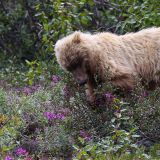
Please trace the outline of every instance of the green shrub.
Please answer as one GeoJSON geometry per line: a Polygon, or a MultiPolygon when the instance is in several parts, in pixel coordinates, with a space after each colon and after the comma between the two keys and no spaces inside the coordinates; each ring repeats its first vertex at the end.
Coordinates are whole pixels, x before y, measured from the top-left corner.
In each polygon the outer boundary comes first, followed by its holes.
{"type": "Polygon", "coordinates": [[[143,28],[151,27],[160,25],[159,14],[159,9],[160,7],[159,0],[136,0],[132,1],[128,0],[117,0],[102,1],[84,0],[78,1],[68,0],[70,1],[60,0],[53,1],[51,0],[47,1],[43,1],[37,0],[38,1],[29,0],[24,3],[18,0],[17,3],[8,0],[3,2],[0,11],[0,18],[2,23],[0,26],[0,40],[1,38],[0,45],[1,43],[0,53],[12,56],[18,57],[24,60],[26,59],[30,60],[34,57],[38,58],[53,59],[53,47],[55,43],[59,38],[64,36],[76,30],[80,30],[89,32],[106,31],[110,31],[123,34],[121,33],[131,32],[139,30],[143,28]]]}
{"type": "MultiPolygon", "coordinates": [[[[5,108],[6,104],[6,95],[4,91],[3,92],[2,88],[0,88],[0,103],[1,109],[4,108],[5,108]]],[[[1,114],[2,112],[3,111],[0,112],[1,114]]]]}
{"type": "Polygon", "coordinates": [[[132,103],[131,106],[132,108],[133,106],[133,114],[134,118],[142,133],[145,136],[149,138],[154,141],[160,141],[160,123],[159,125],[160,117],[160,111],[159,94],[160,94],[159,89],[156,90],[148,93],[147,97],[143,97],[143,95],[139,95],[139,97],[137,103],[133,105],[132,103]]]}

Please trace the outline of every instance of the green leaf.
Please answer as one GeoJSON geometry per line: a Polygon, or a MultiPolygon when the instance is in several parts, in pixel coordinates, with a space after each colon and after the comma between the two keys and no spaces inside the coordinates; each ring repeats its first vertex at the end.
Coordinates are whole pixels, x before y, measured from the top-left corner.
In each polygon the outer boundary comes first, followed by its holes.
{"type": "Polygon", "coordinates": [[[80,150],[78,146],[77,145],[73,145],[73,148],[78,151],[80,150]]]}

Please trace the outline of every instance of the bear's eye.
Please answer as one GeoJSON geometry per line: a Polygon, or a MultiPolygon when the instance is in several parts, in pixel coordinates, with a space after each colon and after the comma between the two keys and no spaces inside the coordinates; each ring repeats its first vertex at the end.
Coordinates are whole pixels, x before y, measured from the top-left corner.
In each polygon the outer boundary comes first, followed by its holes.
{"type": "Polygon", "coordinates": [[[75,59],[71,61],[69,66],[66,67],[67,70],[71,72],[72,71],[76,69],[77,67],[81,67],[82,63],[81,59],[75,59]]]}
{"type": "Polygon", "coordinates": [[[66,69],[70,72],[72,72],[74,70],[72,66],[67,66],[66,69]]]}
{"type": "Polygon", "coordinates": [[[71,65],[66,67],[68,71],[72,72],[74,70],[78,67],[78,63],[71,63],[73,64],[69,64],[71,65]]]}

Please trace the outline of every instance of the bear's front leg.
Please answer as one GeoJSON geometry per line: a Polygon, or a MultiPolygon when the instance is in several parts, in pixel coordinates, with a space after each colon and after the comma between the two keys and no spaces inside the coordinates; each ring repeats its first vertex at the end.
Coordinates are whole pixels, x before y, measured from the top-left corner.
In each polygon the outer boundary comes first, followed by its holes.
{"type": "Polygon", "coordinates": [[[94,89],[94,85],[92,81],[88,81],[86,85],[86,93],[87,101],[92,104],[94,104],[96,97],[95,99],[94,89]]]}

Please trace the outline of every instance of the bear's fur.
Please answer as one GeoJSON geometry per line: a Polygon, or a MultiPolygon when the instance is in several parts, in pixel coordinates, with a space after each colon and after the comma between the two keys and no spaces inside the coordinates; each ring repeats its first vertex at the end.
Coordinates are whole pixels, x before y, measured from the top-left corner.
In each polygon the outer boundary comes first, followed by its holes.
{"type": "Polygon", "coordinates": [[[110,75],[111,79],[110,79],[113,84],[123,88],[127,90],[132,90],[134,87],[138,79],[141,79],[143,83],[148,83],[153,82],[160,85],[160,28],[148,28],[135,33],[130,33],[123,35],[118,35],[106,32],[94,34],[87,34],[77,31],[68,36],[61,39],[56,43],[55,47],[55,51],[58,62],[62,67],[64,69],[71,72],[76,79],[79,84],[87,84],[87,91],[86,91],[89,101],[94,101],[94,94],[93,90],[95,86],[95,76],[97,76],[101,81],[105,81],[105,76],[110,75]]]}

